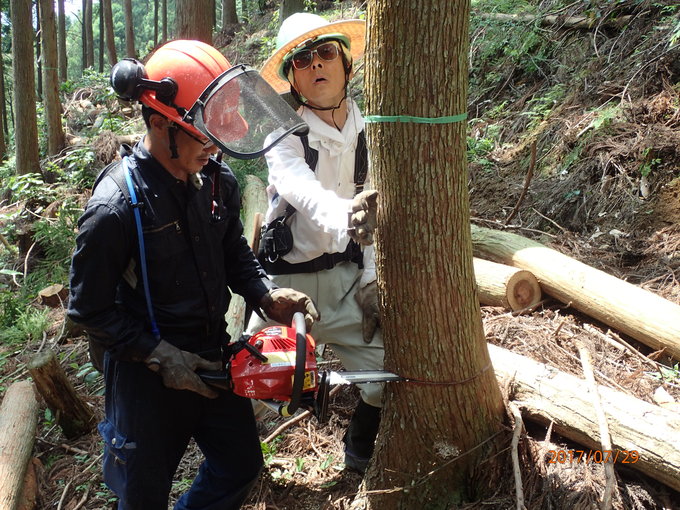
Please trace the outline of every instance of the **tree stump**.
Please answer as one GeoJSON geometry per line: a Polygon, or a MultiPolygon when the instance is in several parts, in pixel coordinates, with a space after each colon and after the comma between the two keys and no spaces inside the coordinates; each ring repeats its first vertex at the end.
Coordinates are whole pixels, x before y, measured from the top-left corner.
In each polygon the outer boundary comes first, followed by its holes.
{"type": "Polygon", "coordinates": [[[37,389],[55,416],[66,437],[72,439],[79,437],[91,431],[94,425],[95,420],[93,411],[78,395],[68,379],[63,369],[59,363],[54,352],[50,350],[46,350],[33,358],[28,364],[29,371],[35,382],[37,389]]]}
{"type": "Polygon", "coordinates": [[[16,509],[22,498],[24,481],[28,464],[31,458],[37,424],[39,406],[36,398],[33,384],[29,381],[20,381],[12,384],[7,391],[0,407],[0,508],[11,510],[16,509]]]}

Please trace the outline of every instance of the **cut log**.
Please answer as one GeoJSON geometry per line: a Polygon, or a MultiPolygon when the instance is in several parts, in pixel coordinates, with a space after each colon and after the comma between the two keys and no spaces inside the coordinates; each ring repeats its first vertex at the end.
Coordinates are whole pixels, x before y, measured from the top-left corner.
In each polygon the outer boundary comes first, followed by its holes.
{"type": "MultiPolygon", "coordinates": [[[[489,350],[497,378],[504,383],[512,380],[511,398],[520,408],[524,418],[545,425],[552,424],[554,430],[563,436],[584,446],[584,451],[592,451],[588,460],[601,463],[608,454],[602,451],[597,417],[586,382],[579,378],[494,345],[489,345],[489,350]]],[[[675,490],[680,490],[680,415],[604,386],[597,386],[606,417],[612,444],[611,461],[615,458],[618,463],[637,470],[667,485],[675,490]]],[[[575,462],[579,452],[574,452],[575,457],[567,456],[566,463],[575,462]]]]}
{"type": "Polygon", "coordinates": [[[36,355],[27,365],[37,389],[56,418],[66,437],[72,439],[79,437],[91,431],[95,423],[95,418],[92,409],[80,398],[71,384],[52,350],[47,350],[36,355]]]}
{"type": "Polygon", "coordinates": [[[0,407],[0,509],[15,510],[21,501],[24,482],[34,443],[39,408],[33,384],[28,381],[20,381],[12,384],[7,391],[0,407]]]}
{"type": "Polygon", "coordinates": [[[591,29],[595,27],[602,26],[610,28],[624,28],[631,20],[633,16],[627,15],[609,19],[603,21],[592,17],[584,16],[560,16],[554,15],[540,16],[517,14],[491,13],[482,13],[480,17],[498,21],[507,21],[527,23],[533,23],[537,22],[544,26],[551,26],[560,28],[583,29],[591,29]]]}
{"type": "MultiPolygon", "coordinates": [[[[260,222],[268,207],[266,189],[262,180],[255,176],[251,175],[247,175],[245,188],[243,194],[244,234],[249,245],[256,251],[256,245],[259,245],[259,227],[257,224],[259,218],[260,222]]],[[[244,300],[240,295],[232,294],[230,304],[227,312],[225,316],[227,324],[227,332],[232,340],[238,339],[241,335],[245,327],[245,323],[246,305],[244,300]]]]}
{"type": "Polygon", "coordinates": [[[541,289],[535,276],[528,271],[474,257],[474,270],[479,302],[484,305],[499,306],[515,311],[529,308],[538,304],[541,299],[541,289]]]}
{"type": "Polygon", "coordinates": [[[668,354],[680,360],[680,306],[650,292],[587,265],[536,242],[515,234],[493,230],[471,225],[474,256],[514,266],[533,272],[544,292],[651,347],[655,350],[665,349],[668,354]]]}
{"type": "Polygon", "coordinates": [[[41,304],[43,304],[51,308],[55,308],[63,304],[68,295],[68,290],[62,284],[53,284],[39,291],[38,296],[41,304]]]}

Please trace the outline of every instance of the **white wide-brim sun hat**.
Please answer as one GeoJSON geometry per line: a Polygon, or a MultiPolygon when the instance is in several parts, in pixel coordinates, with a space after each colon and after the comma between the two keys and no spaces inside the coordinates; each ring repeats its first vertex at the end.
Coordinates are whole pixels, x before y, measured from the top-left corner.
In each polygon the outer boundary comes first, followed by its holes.
{"type": "Polygon", "coordinates": [[[280,94],[289,91],[290,85],[283,75],[283,60],[293,49],[310,40],[329,38],[333,36],[348,40],[350,51],[354,62],[361,57],[365,51],[366,25],[364,20],[357,19],[329,22],[320,16],[310,13],[295,13],[284,20],[277,36],[277,48],[275,52],[264,64],[260,72],[261,76],[280,94]]]}

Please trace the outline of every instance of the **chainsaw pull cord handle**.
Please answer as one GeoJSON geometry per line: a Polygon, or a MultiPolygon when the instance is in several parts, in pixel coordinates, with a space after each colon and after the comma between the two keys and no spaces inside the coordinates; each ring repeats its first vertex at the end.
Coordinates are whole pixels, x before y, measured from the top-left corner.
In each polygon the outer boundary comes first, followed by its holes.
{"type": "Polygon", "coordinates": [[[293,317],[293,326],[296,331],[296,359],[291,398],[290,402],[279,407],[279,415],[286,417],[292,416],[296,412],[299,407],[301,399],[305,376],[306,358],[307,354],[306,349],[307,344],[306,339],[306,325],[304,315],[300,312],[296,312],[293,317]]]}

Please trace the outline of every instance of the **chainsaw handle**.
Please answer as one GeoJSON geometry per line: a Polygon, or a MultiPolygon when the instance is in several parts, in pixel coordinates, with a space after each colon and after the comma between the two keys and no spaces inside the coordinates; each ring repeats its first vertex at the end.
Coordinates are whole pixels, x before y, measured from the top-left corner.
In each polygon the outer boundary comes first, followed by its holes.
{"type": "Polygon", "coordinates": [[[300,312],[296,312],[293,316],[293,326],[296,331],[296,358],[292,389],[291,399],[289,403],[284,405],[279,408],[279,414],[282,416],[291,416],[296,412],[299,407],[301,400],[304,382],[306,359],[306,325],[304,315],[300,312]]]}

